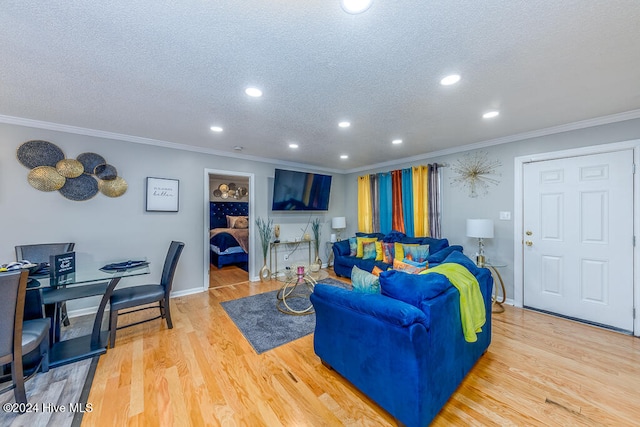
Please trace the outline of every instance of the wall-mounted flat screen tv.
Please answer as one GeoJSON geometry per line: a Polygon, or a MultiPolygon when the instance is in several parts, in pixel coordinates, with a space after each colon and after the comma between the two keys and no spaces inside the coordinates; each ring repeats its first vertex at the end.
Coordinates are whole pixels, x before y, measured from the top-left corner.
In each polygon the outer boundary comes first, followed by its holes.
{"type": "Polygon", "coordinates": [[[313,173],[309,173],[279,169],[275,169],[272,210],[277,211],[304,210],[328,210],[332,176],[313,173]]]}

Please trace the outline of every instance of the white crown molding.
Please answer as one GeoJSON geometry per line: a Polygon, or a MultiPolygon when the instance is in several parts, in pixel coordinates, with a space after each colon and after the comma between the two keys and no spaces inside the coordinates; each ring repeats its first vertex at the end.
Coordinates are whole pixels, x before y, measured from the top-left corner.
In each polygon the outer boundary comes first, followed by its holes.
{"type": "Polygon", "coordinates": [[[592,127],[636,119],[640,118],[640,109],[625,112],[556,126],[538,130],[521,133],[499,138],[441,150],[387,162],[380,163],[364,167],[350,169],[342,173],[354,173],[366,171],[374,169],[383,168],[420,161],[424,160],[468,151],[534,138],[592,127]]]}
{"type": "Polygon", "coordinates": [[[63,132],[99,138],[109,139],[186,151],[238,159],[256,161],[256,162],[272,164],[278,166],[288,166],[300,169],[310,169],[314,171],[321,171],[329,173],[344,174],[343,170],[320,167],[301,163],[285,161],[236,153],[231,153],[203,147],[199,147],[178,143],[111,132],[79,127],[11,116],[0,115],[0,123],[10,124],[47,130],[63,132]]]}
{"type": "Polygon", "coordinates": [[[539,137],[635,119],[640,118],[640,109],[570,123],[508,136],[422,154],[391,161],[379,163],[357,168],[342,170],[313,166],[306,164],[241,154],[232,153],[211,149],[172,142],[85,128],[5,115],[0,115],[0,123],[10,124],[108,139],[116,140],[180,150],[253,161],[281,166],[286,166],[338,174],[351,174],[381,168],[385,168],[463,152],[478,149],[539,137]]]}

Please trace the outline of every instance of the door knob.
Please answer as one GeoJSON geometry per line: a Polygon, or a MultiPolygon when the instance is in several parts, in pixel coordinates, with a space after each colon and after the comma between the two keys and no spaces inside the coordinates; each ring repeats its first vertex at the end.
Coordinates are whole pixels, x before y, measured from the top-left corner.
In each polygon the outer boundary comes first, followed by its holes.
{"type": "Polygon", "coordinates": [[[533,242],[531,241],[525,241],[525,244],[528,246],[532,246],[533,244],[533,242]]]}
{"type": "Polygon", "coordinates": [[[532,231],[527,230],[526,233],[527,236],[531,236],[533,234],[532,231]]]}

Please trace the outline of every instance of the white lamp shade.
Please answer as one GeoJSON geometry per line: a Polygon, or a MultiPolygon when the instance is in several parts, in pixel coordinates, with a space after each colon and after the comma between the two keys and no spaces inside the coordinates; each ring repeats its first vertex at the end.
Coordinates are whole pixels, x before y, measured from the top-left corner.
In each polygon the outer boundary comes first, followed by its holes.
{"type": "Polygon", "coordinates": [[[467,219],[466,226],[466,233],[468,237],[481,238],[494,238],[494,225],[492,220],[488,219],[467,219]]]}
{"type": "Polygon", "coordinates": [[[346,228],[346,218],[344,217],[335,217],[333,218],[332,219],[332,229],[342,229],[346,228]]]}

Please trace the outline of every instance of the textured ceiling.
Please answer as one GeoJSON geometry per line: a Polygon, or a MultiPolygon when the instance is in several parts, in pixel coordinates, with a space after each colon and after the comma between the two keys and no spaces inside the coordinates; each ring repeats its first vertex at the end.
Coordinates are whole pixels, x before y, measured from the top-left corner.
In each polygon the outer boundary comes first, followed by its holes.
{"type": "Polygon", "coordinates": [[[428,0],[377,0],[364,15],[346,15],[335,0],[212,0],[170,1],[114,0],[102,2],[79,0],[3,1],[0,7],[0,114],[3,121],[16,117],[192,146],[237,155],[234,146],[243,146],[242,155],[268,158],[343,171],[502,138],[571,123],[640,109],[640,0],[428,0]],[[442,87],[438,80],[452,72],[463,75],[459,85],[442,87]],[[243,91],[248,84],[260,87],[265,95],[259,99],[248,98],[243,91]],[[502,115],[490,121],[481,119],[482,112],[498,108],[502,115]],[[348,130],[336,127],[342,118],[352,121],[348,130]],[[208,129],[214,123],[225,128],[218,135],[208,129]],[[291,151],[287,143],[296,141],[301,148],[291,151]],[[391,139],[402,138],[405,143],[393,147],[391,139]],[[350,155],[348,160],[339,160],[342,153],[350,155]]]}

